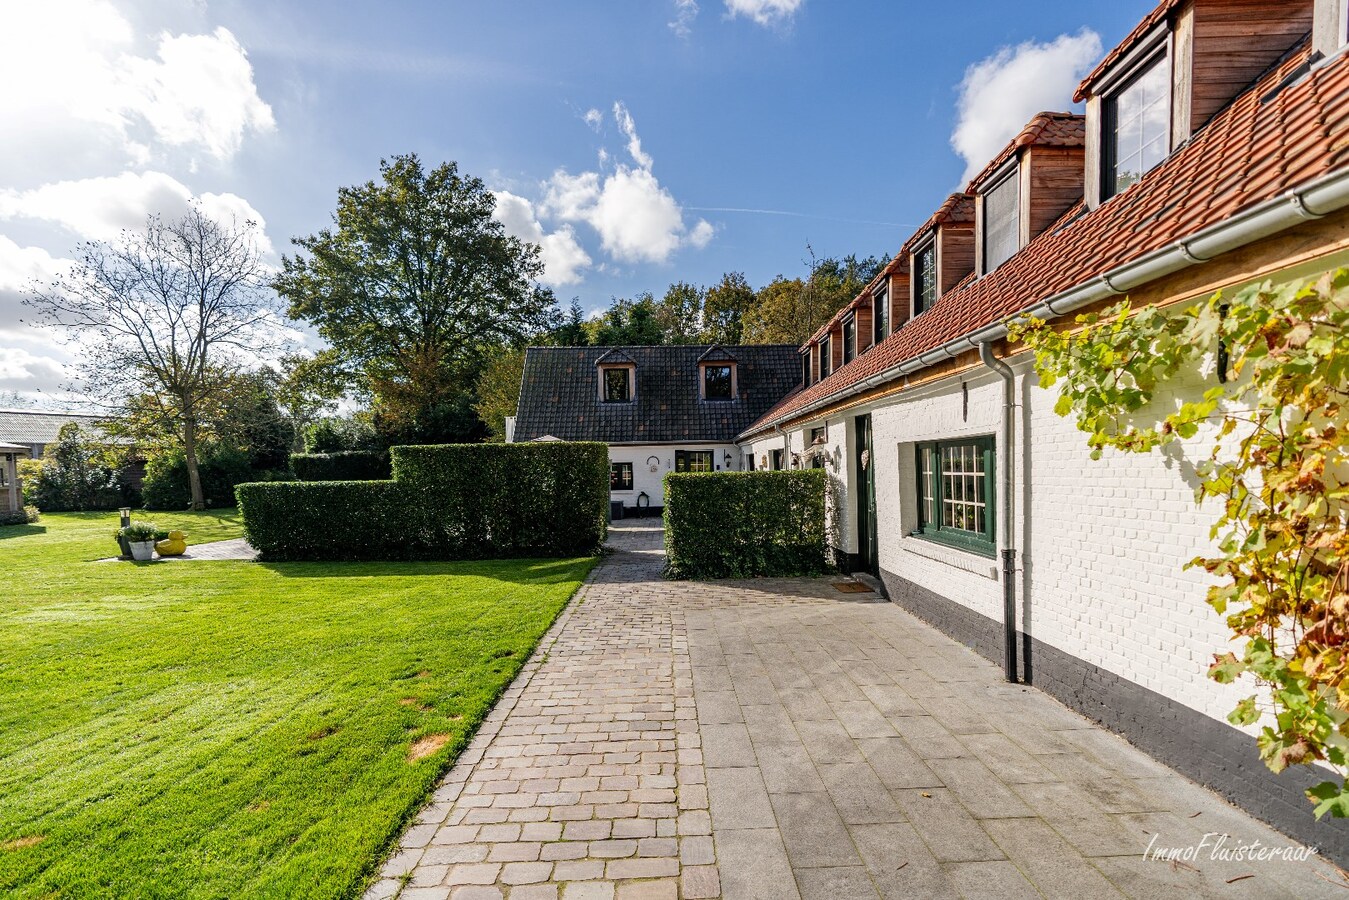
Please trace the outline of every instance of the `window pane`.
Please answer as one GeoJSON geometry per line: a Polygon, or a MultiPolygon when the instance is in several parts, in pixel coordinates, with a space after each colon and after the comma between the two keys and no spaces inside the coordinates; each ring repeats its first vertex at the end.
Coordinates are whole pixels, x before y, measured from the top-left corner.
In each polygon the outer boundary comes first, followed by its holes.
{"type": "Polygon", "coordinates": [[[989,273],[1019,250],[1019,229],[1020,219],[1019,196],[1019,174],[1017,170],[1013,172],[983,197],[984,231],[984,271],[989,273]]]}
{"type": "Polygon", "coordinates": [[[628,401],[630,397],[629,370],[621,368],[604,369],[605,400],[611,402],[621,402],[628,401]]]}
{"type": "Polygon", "coordinates": [[[842,334],[843,348],[843,361],[845,365],[855,357],[856,333],[856,325],[855,318],[851,317],[844,322],[842,334]]]}
{"type": "Polygon", "coordinates": [[[688,451],[686,455],[688,468],[687,471],[692,472],[710,472],[714,471],[713,459],[713,451],[688,451]]]}
{"type": "Polygon", "coordinates": [[[830,374],[831,352],[831,341],[829,336],[826,336],[824,340],[820,343],[820,374],[821,380],[830,374]]]}
{"type": "Polygon", "coordinates": [[[873,343],[880,343],[888,334],[889,301],[888,290],[882,290],[873,298],[873,318],[874,328],[873,343]]]}
{"type": "Polygon", "coordinates": [[[913,276],[915,284],[915,292],[914,315],[920,314],[930,308],[936,299],[935,246],[930,246],[915,255],[913,276]]]}
{"type": "Polygon", "coordinates": [[[727,400],[732,399],[732,371],[730,366],[709,365],[704,367],[704,398],[711,400],[727,400]]]}
{"type": "Polygon", "coordinates": [[[633,485],[633,463],[613,463],[611,467],[611,491],[631,490],[633,485]]]}
{"type": "Polygon", "coordinates": [[[1169,70],[1166,56],[1162,55],[1110,100],[1113,134],[1108,135],[1113,169],[1105,181],[1110,194],[1118,193],[1137,181],[1149,170],[1164,160],[1169,153],[1170,97],[1169,70]]]}

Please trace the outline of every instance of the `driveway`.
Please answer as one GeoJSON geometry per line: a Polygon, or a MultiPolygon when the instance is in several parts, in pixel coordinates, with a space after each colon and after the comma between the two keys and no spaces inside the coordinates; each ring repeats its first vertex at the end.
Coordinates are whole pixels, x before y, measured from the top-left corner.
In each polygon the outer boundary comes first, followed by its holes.
{"type": "Polygon", "coordinates": [[[700,583],[663,581],[660,523],[614,526],[609,555],[558,622],[404,838],[366,898],[617,900],[628,898],[782,898],[1039,897],[1349,897],[1337,869],[1320,860],[1235,862],[1212,858],[1215,841],[1291,848],[1297,845],[1037,691],[1003,682],[1000,669],[873,593],[842,593],[832,578],[700,583]],[[1176,862],[1145,858],[1146,849],[1204,847],[1176,862]]]}

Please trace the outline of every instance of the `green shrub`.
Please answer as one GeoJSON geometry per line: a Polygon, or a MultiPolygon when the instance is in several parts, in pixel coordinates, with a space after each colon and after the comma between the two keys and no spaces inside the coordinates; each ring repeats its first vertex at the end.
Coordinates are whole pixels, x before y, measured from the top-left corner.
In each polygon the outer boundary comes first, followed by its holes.
{"type": "Polygon", "coordinates": [[[375,450],[379,448],[379,441],[373,426],[368,421],[352,418],[329,417],[312,423],[305,427],[303,434],[304,451],[308,454],[328,454],[345,451],[368,450],[375,450]]]}
{"type": "Polygon", "coordinates": [[[68,423],[60,428],[58,441],[47,447],[41,459],[22,462],[21,469],[24,495],[28,501],[46,511],[76,511],[118,508],[122,504],[123,496],[119,483],[120,448],[111,448],[99,441],[95,432],[82,428],[76,423],[68,423]]]}
{"type": "Polygon", "coordinates": [[[248,540],[265,560],[374,560],[419,558],[418,548],[404,539],[403,512],[414,500],[414,495],[404,486],[391,481],[301,482],[245,483],[235,489],[248,540]]]}
{"type": "Polygon", "coordinates": [[[667,575],[676,578],[705,579],[813,575],[826,571],[825,482],[823,470],[667,474],[665,481],[664,518],[666,529],[667,575]]]}
{"type": "MultiPolygon", "coordinates": [[[[237,484],[255,480],[259,475],[251,468],[247,452],[230,447],[207,447],[198,454],[198,468],[206,507],[226,507],[234,504],[234,489],[237,484]]],[[[183,510],[189,506],[191,499],[186,460],[182,450],[174,450],[151,458],[147,463],[142,489],[144,507],[149,510],[183,510]]]]}
{"type": "Polygon", "coordinates": [[[134,521],[129,524],[120,528],[115,532],[115,536],[130,543],[145,542],[152,542],[158,539],[160,530],[154,522],[142,521],[134,521]]]}
{"type": "Polygon", "coordinates": [[[0,526],[35,524],[39,521],[39,507],[28,505],[19,510],[8,510],[0,511],[0,526]]]}
{"type": "Polygon", "coordinates": [[[393,481],[309,481],[287,484],[243,484],[236,491],[248,541],[268,560],[401,559],[462,559],[581,555],[594,552],[604,539],[608,497],[608,453],[605,444],[559,442],[499,445],[447,445],[392,448],[393,481]]]}
{"type": "Polygon", "coordinates": [[[290,467],[299,481],[346,481],[389,480],[392,476],[389,454],[377,451],[340,451],[332,453],[290,454],[290,467]]]}

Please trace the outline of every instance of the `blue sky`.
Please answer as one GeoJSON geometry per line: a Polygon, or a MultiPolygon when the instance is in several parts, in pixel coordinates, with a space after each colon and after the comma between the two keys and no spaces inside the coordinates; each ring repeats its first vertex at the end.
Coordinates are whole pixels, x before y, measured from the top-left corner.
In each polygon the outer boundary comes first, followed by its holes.
{"type": "Polygon", "coordinates": [[[16,321],[18,294],[26,280],[58,271],[81,239],[106,237],[154,212],[174,213],[191,196],[227,213],[260,217],[274,252],[327,224],[338,187],[375,177],[379,157],[415,150],[429,164],[452,159],[500,193],[499,215],[513,232],[545,241],[548,281],[564,302],[576,295],[588,310],[679,279],[710,284],[726,271],[743,271],[756,287],[778,273],[800,274],[808,242],[818,254],[889,254],[1037,109],[1068,107],[1075,80],[1152,8],[1150,2],[1021,4],[1013,17],[1002,2],[933,4],[807,0],[646,0],[642,2],[273,2],[269,0],[11,0],[0,7],[0,117],[7,135],[0,158],[0,391],[52,389],[70,350],[16,321]]]}

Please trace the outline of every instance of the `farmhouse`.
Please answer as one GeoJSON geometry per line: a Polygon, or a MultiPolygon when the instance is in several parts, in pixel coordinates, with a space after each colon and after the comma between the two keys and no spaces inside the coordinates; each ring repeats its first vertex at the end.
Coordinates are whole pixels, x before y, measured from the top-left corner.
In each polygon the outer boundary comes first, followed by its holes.
{"type": "MultiPolygon", "coordinates": [[[[1106,307],[1127,294],[1136,305],[1185,303],[1262,280],[1287,281],[1349,264],[1349,65],[1343,0],[1165,0],[1087,76],[1076,92],[1086,115],[1038,114],[961,193],[947,197],[873,282],[799,350],[806,383],[740,433],[740,444],[748,457],[776,456],[795,466],[821,460],[833,485],[832,521],[839,565],[875,577],[893,601],[1006,667],[1007,678],[1034,684],[1284,831],[1311,844],[1347,846],[1344,822],[1315,822],[1302,791],[1323,777],[1303,766],[1273,777],[1258,758],[1253,737],[1225,723],[1235,694],[1204,676],[1215,652],[1227,650],[1228,631],[1205,601],[1206,576],[1184,564],[1208,549],[1210,515],[1197,508],[1182,467],[1158,455],[1088,454],[1084,436],[1053,410],[1058,393],[1039,388],[1027,351],[1006,341],[1006,320],[1026,312],[1049,320],[1106,307]]],[[[1168,400],[1196,398],[1216,377],[1212,367],[1168,388],[1168,400]]]]}
{"type": "Polygon", "coordinates": [[[36,459],[41,457],[47,445],[55,443],[63,426],[74,423],[91,430],[96,430],[105,417],[81,414],[32,410],[0,410],[0,512],[15,511],[23,506],[18,474],[18,462],[23,459],[36,459]]]}
{"type": "Polygon", "coordinates": [[[797,386],[801,377],[797,348],[790,345],[735,346],[681,345],[621,347],[532,347],[527,349],[517,416],[507,424],[508,440],[520,442],[541,440],[602,441],[610,444],[611,502],[622,506],[626,514],[655,514],[663,507],[662,480],[667,471],[708,472],[752,468],[753,460],[744,458],[736,437],[797,386]]]}

